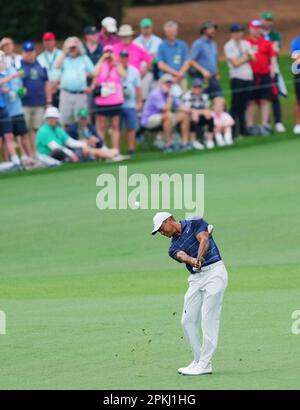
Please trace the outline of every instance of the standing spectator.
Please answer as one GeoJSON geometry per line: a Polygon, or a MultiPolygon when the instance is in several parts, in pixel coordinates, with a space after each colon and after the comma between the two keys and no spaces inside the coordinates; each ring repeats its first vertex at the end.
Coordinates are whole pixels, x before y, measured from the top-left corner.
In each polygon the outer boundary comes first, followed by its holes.
{"type": "Polygon", "coordinates": [[[216,42],[214,40],[218,26],[214,22],[206,21],[201,25],[200,32],[200,37],[193,43],[191,51],[191,65],[192,69],[191,72],[193,76],[199,76],[208,81],[208,85],[207,92],[211,98],[223,95],[220,83],[220,75],[218,69],[218,50],[216,42]]]}
{"type": "MultiPolygon", "coordinates": [[[[282,112],[280,100],[279,96],[282,91],[280,86],[281,82],[280,79],[283,81],[280,71],[278,58],[281,46],[282,46],[282,38],[281,34],[273,29],[273,16],[272,12],[265,12],[260,15],[262,22],[262,33],[264,37],[272,43],[275,52],[277,57],[275,73],[275,77],[274,81],[275,87],[273,87],[273,93],[272,104],[273,114],[275,125],[275,130],[278,132],[286,132],[286,129],[282,122],[282,112]]],[[[287,96],[287,94],[284,95],[287,96]]]]}
{"type": "Polygon", "coordinates": [[[102,55],[103,48],[102,45],[98,44],[98,32],[95,26],[86,26],[84,30],[84,46],[86,54],[90,59],[94,65],[96,65],[102,55]]]}
{"type": "Polygon", "coordinates": [[[300,35],[299,35],[292,40],[291,45],[291,49],[292,57],[296,65],[297,66],[293,68],[294,80],[294,88],[296,97],[295,114],[295,125],[293,129],[294,134],[300,135],[300,65],[298,65],[300,61],[300,35]]]}
{"type": "Polygon", "coordinates": [[[152,61],[152,57],[145,49],[138,45],[133,42],[133,38],[134,32],[131,26],[126,24],[120,26],[118,33],[119,38],[120,36],[121,42],[114,46],[114,51],[116,58],[119,58],[120,52],[124,50],[128,51],[129,57],[129,65],[133,66],[138,70],[140,74],[142,79],[144,78],[151,68],[152,61]]]}
{"type": "Polygon", "coordinates": [[[250,63],[254,58],[250,42],[243,40],[244,28],[239,24],[232,24],[230,28],[230,35],[231,39],[224,45],[224,52],[229,68],[229,73],[231,88],[231,108],[230,112],[235,121],[235,136],[247,134],[246,120],[245,117],[246,111],[251,95],[253,84],[253,73],[250,63]]]}
{"type": "Polygon", "coordinates": [[[6,84],[16,78],[20,78],[20,73],[16,72],[7,76],[6,70],[6,66],[5,55],[3,51],[0,51],[0,140],[2,137],[5,143],[4,149],[5,148],[10,160],[17,169],[20,169],[21,165],[20,160],[16,152],[14,144],[14,138],[11,120],[8,113],[6,105],[5,96],[5,88],[6,84]]]}
{"type": "Polygon", "coordinates": [[[82,140],[86,141],[87,145],[97,148],[101,148],[105,146],[102,138],[97,132],[96,128],[89,120],[89,111],[85,108],[81,108],[77,114],[76,118],[76,122],[70,125],[67,129],[67,133],[73,138],[77,140],[82,140]]]}
{"type": "Polygon", "coordinates": [[[261,124],[260,131],[261,135],[269,135],[271,131],[269,123],[270,101],[272,98],[272,81],[275,77],[276,67],[276,54],[270,41],[265,39],[261,34],[261,30],[262,24],[261,20],[254,19],[250,22],[249,29],[249,35],[246,39],[251,45],[254,55],[254,60],[250,62],[254,75],[255,88],[251,96],[246,113],[247,126],[250,133],[253,133],[255,106],[257,100],[259,104],[261,113],[261,124]]]}
{"type": "Polygon", "coordinates": [[[27,133],[27,128],[23,111],[22,103],[21,98],[24,93],[23,83],[20,77],[23,73],[18,72],[12,65],[6,69],[5,74],[6,76],[10,76],[13,78],[3,86],[3,90],[5,90],[6,107],[10,118],[12,123],[12,130],[14,137],[20,137],[20,147],[22,154],[21,159],[24,164],[30,162],[34,155],[27,133]]]}
{"type": "Polygon", "coordinates": [[[200,78],[194,78],[192,84],[192,89],[186,92],[183,96],[182,101],[183,105],[187,108],[190,114],[191,122],[191,144],[194,149],[204,149],[204,146],[199,140],[200,137],[203,141],[203,132],[207,126],[207,131],[205,134],[205,143],[209,149],[213,144],[213,140],[214,124],[212,114],[209,108],[209,95],[203,92],[203,80],[200,78]]]}
{"type": "Polygon", "coordinates": [[[107,126],[107,119],[111,118],[112,134],[112,148],[119,150],[120,148],[120,138],[119,119],[124,98],[123,94],[122,79],[126,76],[123,68],[114,55],[114,47],[109,45],[104,47],[103,54],[95,68],[92,86],[95,98],[96,129],[99,135],[105,137],[107,126]]]}
{"type": "Polygon", "coordinates": [[[178,24],[173,21],[169,21],[165,23],[164,28],[165,38],[160,45],[158,51],[157,57],[158,67],[160,70],[160,76],[164,73],[171,74],[174,78],[176,83],[181,86],[183,90],[187,90],[187,82],[185,76],[190,66],[190,59],[188,47],[186,43],[178,38],[178,24]]]}
{"type": "Polygon", "coordinates": [[[153,24],[152,20],[148,18],[145,18],[140,21],[140,34],[134,41],[134,43],[146,49],[153,59],[152,62],[152,68],[144,77],[142,81],[142,85],[143,99],[145,100],[149,94],[155,80],[158,80],[159,76],[159,72],[157,64],[157,56],[159,47],[162,42],[162,39],[153,33],[153,24]]]}
{"type": "Polygon", "coordinates": [[[22,69],[24,71],[23,84],[25,88],[25,95],[23,99],[23,107],[25,118],[31,141],[32,149],[35,152],[35,140],[36,132],[40,127],[43,121],[44,111],[46,105],[52,105],[52,94],[46,69],[42,67],[36,58],[36,48],[34,43],[28,41],[23,44],[22,49],[23,50],[22,69]]]}
{"type": "Polygon", "coordinates": [[[212,114],[214,122],[214,132],[216,141],[218,146],[232,145],[233,142],[232,137],[232,128],[234,124],[234,120],[229,113],[225,112],[225,99],[222,97],[216,97],[213,102],[213,110],[212,114]]]}
{"type": "Polygon", "coordinates": [[[111,45],[112,46],[118,44],[120,41],[118,37],[117,37],[115,33],[117,32],[117,23],[115,19],[111,17],[105,17],[101,22],[101,30],[99,33],[98,38],[98,42],[103,48],[107,45],[111,45]]]}
{"type": "Polygon", "coordinates": [[[122,106],[121,115],[121,121],[120,126],[122,127],[124,121],[126,126],[127,131],[128,145],[128,154],[133,155],[135,151],[135,147],[136,131],[138,126],[137,115],[137,111],[141,111],[143,103],[142,99],[141,84],[141,79],[140,75],[138,71],[135,67],[129,65],[129,55],[127,50],[123,50],[120,54],[120,60],[122,65],[125,72],[125,76],[123,79],[123,88],[124,96],[125,100],[122,106]]]}
{"type": "Polygon", "coordinates": [[[20,54],[15,53],[14,48],[15,50],[15,45],[13,40],[9,37],[5,37],[1,40],[0,44],[0,48],[5,54],[6,66],[9,68],[11,66],[18,70],[22,67],[21,66],[22,55],[20,54]]]}
{"type": "Polygon", "coordinates": [[[38,55],[37,60],[41,65],[43,67],[47,70],[48,78],[51,90],[52,98],[52,104],[57,107],[59,103],[59,91],[60,71],[55,67],[58,60],[62,55],[62,51],[56,47],[56,38],[54,33],[50,32],[47,32],[43,34],[42,38],[44,50],[41,54],[38,55]]]}
{"type": "Polygon", "coordinates": [[[172,88],[174,84],[174,77],[170,74],[164,74],[159,81],[159,85],[153,90],[151,92],[144,106],[141,124],[147,129],[152,130],[157,130],[162,129],[165,141],[164,152],[169,153],[174,151],[174,147],[172,143],[173,133],[178,123],[181,129],[181,149],[183,150],[187,149],[188,145],[190,124],[189,115],[189,111],[186,107],[182,106],[180,100],[172,94],[172,88]]]}
{"type": "Polygon", "coordinates": [[[63,54],[59,60],[57,61],[56,68],[61,70],[60,95],[60,105],[59,103],[62,124],[67,128],[67,125],[72,123],[79,109],[88,107],[88,99],[87,94],[91,92],[90,86],[88,88],[88,78],[93,76],[94,66],[92,62],[85,52],[82,42],[76,37],[69,37],[65,42],[63,48],[63,54]]]}

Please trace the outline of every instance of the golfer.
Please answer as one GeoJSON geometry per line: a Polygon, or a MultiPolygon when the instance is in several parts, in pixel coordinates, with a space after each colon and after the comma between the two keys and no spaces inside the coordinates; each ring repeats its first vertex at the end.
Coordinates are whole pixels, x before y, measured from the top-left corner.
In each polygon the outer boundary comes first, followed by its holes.
{"type": "Polygon", "coordinates": [[[213,227],[201,218],[194,218],[177,222],[171,214],[166,212],[160,212],[155,215],[153,219],[154,226],[152,236],[158,232],[167,237],[172,238],[169,250],[169,256],[181,263],[185,263],[190,275],[188,279],[189,287],[184,299],[184,305],[181,322],[186,338],[191,347],[194,357],[192,363],[188,366],[177,370],[181,375],[203,375],[212,373],[212,358],[217,346],[221,310],[224,293],[227,286],[227,271],[212,236],[213,227]],[[200,343],[198,327],[200,322],[202,330],[202,344],[200,343]]]}

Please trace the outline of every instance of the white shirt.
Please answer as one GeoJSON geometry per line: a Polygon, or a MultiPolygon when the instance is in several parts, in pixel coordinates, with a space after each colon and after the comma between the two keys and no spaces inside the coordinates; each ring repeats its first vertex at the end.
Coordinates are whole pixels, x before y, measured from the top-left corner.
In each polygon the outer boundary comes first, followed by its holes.
{"type": "Polygon", "coordinates": [[[62,55],[62,51],[59,49],[54,48],[53,52],[51,52],[45,51],[38,55],[37,59],[38,61],[41,65],[43,67],[47,70],[48,77],[50,82],[58,81],[60,77],[61,71],[61,70],[55,68],[55,66],[58,60],[62,55]]]}
{"type": "Polygon", "coordinates": [[[21,69],[22,54],[13,54],[12,56],[8,55],[5,56],[5,59],[7,68],[13,67],[14,68],[17,70],[21,69]]]}
{"type": "Polygon", "coordinates": [[[248,54],[253,54],[252,48],[250,43],[244,40],[238,42],[232,39],[231,39],[224,45],[224,52],[229,68],[229,74],[230,78],[234,78],[244,80],[253,80],[253,74],[251,66],[249,62],[246,62],[237,67],[236,67],[231,63],[230,59],[239,58],[245,57],[248,54]]]}
{"type": "Polygon", "coordinates": [[[158,50],[159,47],[162,41],[163,40],[159,37],[153,34],[147,40],[147,42],[143,35],[139,35],[133,42],[138,45],[145,49],[155,58],[157,54],[158,50]]]}

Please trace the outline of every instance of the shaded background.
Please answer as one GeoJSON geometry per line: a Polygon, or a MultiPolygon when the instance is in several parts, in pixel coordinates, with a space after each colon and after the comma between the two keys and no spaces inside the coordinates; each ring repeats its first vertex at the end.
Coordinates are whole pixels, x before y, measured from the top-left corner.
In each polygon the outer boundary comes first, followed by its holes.
{"type": "Polygon", "coordinates": [[[271,10],[274,14],[277,29],[282,32],[284,41],[283,48],[284,53],[288,52],[291,39],[300,33],[300,0],[208,0],[202,1],[142,0],[126,0],[122,1],[114,0],[32,0],[28,2],[22,2],[18,0],[11,0],[1,6],[0,23],[0,37],[9,35],[19,42],[26,39],[39,40],[44,31],[54,31],[61,40],[70,35],[82,35],[82,30],[85,25],[95,25],[99,27],[102,18],[108,15],[114,16],[120,22],[131,23],[137,30],[139,20],[144,17],[149,17],[154,20],[156,32],[161,35],[163,23],[170,18],[180,22],[180,36],[190,44],[198,36],[200,22],[208,19],[216,21],[220,27],[217,40],[222,47],[228,35],[228,27],[233,22],[240,22],[246,24],[251,18],[259,16],[262,11],[271,10]]]}

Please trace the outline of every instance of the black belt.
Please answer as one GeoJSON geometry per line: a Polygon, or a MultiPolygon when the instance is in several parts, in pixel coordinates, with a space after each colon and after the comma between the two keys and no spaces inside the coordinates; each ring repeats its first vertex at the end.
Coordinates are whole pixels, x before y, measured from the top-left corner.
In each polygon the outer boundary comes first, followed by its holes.
{"type": "Polygon", "coordinates": [[[72,91],[65,89],[61,89],[64,91],[68,93],[75,94],[85,94],[85,92],[83,91],[72,91]]]}

